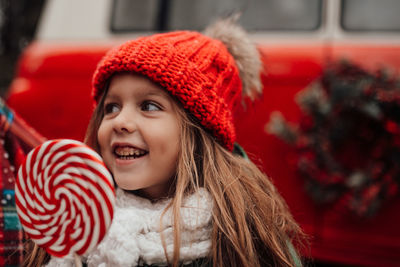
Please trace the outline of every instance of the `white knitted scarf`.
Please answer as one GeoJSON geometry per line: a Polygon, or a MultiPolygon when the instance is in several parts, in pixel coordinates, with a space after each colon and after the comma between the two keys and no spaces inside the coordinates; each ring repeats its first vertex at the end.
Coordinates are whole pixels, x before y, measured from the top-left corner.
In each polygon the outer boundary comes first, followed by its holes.
{"type": "MultiPolygon", "coordinates": [[[[96,249],[87,255],[86,260],[89,267],[94,266],[106,267],[107,266],[136,266],[144,263],[149,265],[153,264],[161,266],[167,265],[167,261],[165,255],[161,239],[161,235],[164,238],[169,258],[172,259],[173,251],[173,240],[172,213],[170,208],[162,218],[162,227],[160,231],[160,218],[164,210],[171,200],[164,200],[153,203],[146,199],[127,193],[120,189],[117,189],[117,199],[114,213],[114,217],[110,228],[102,242],[98,245],[96,249]]],[[[180,262],[188,263],[196,259],[206,257],[210,255],[211,247],[211,236],[212,228],[211,223],[213,202],[209,193],[202,189],[184,199],[181,211],[182,222],[181,235],[180,262]]],[[[50,261],[46,266],[51,267],[74,266],[74,262],[72,257],[58,258],[52,257],[50,261]]]]}

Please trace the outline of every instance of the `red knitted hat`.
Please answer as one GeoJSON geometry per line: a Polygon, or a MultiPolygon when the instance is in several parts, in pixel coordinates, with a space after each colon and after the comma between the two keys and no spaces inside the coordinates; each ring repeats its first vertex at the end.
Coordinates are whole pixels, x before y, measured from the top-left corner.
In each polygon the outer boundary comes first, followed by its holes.
{"type": "Polygon", "coordinates": [[[121,72],[130,72],[144,75],[164,88],[174,97],[182,103],[183,107],[197,118],[203,127],[209,130],[223,146],[232,151],[235,138],[235,133],[232,115],[232,108],[241,96],[242,84],[234,58],[228,51],[227,47],[220,41],[206,36],[197,32],[185,31],[172,32],[152,35],[129,41],[116,48],[109,51],[98,65],[93,78],[93,98],[98,102],[108,80],[113,74],[121,72]]]}

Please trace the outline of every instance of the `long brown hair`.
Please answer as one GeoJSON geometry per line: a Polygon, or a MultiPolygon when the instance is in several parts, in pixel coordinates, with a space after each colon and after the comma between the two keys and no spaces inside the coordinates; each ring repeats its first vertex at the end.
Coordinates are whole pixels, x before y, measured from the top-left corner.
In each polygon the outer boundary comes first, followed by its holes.
{"type": "MultiPolygon", "coordinates": [[[[174,266],[179,266],[180,230],[180,209],[184,197],[202,187],[209,191],[214,201],[213,213],[212,250],[209,258],[214,266],[295,266],[295,258],[291,252],[291,243],[300,244],[304,236],[301,230],[292,217],[285,202],[281,197],[268,177],[260,171],[258,167],[250,161],[227,150],[216,141],[213,136],[198,124],[195,119],[176,103],[176,109],[181,119],[181,127],[180,150],[173,190],[174,194],[171,203],[167,208],[172,208],[174,221],[174,251],[172,259],[169,259],[164,241],[162,241],[168,262],[174,266]]],[[[103,117],[103,102],[108,90],[105,90],[92,116],[85,138],[85,143],[99,152],[99,148],[97,140],[97,132],[103,117]]],[[[37,266],[38,261],[31,252],[26,258],[26,266],[37,266]]],[[[47,259],[43,250],[35,246],[35,254],[41,256],[42,262],[47,259]]]]}
{"type": "MultiPolygon", "coordinates": [[[[175,222],[180,222],[179,209],[184,195],[201,187],[206,188],[211,194],[214,200],[213,219],[212,250],[211,258],[214,266],[295,266],[295,259],[290,251],[290,242],[294,241],[298,245],[303,235],[301,230],[292,217],[285,202],[276,190],[269,178],[263,173],[250,161],[225,149],[189,115],[180,109],[183,118],[181,142],[181,155],[178,161],[176,186],[173,207],[175,222]]],[[[177,264],[179,253],[179,228],[175,226],[175,248],[173,264],[177,264]]]]}

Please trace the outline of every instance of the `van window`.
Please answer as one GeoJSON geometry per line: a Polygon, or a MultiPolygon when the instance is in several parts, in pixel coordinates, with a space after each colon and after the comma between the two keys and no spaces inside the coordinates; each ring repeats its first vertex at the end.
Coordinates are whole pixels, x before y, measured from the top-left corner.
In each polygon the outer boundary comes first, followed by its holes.
{"type": "Polygon", "coordinates": [[[399,13],[400,9],[400,1],[396,0],[342,0],[342,13],[341,22],[343,29],[350,31],[400,31],[400,17],[399,13]]]}
{"type": "Polygon", "coordinates": [[[243,12],[239,22],[249,31],[274,30],[305,31],[315,30],[319,27],[321,19],[322,0],[217,0],[114,0],[111,26],[112,32],[141,31],[161,31],[181,29],[197,30],[201,30],[212,21],[219,17],[228,15],[235,12],[243,12]]]}

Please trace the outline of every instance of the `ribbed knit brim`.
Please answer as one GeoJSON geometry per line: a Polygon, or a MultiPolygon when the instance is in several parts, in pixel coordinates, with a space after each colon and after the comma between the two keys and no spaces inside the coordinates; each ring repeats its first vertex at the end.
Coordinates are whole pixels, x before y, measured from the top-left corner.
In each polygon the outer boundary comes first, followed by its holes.
{"type": "Polygon", "coordinates": [[[127,42],[116,48],[109,51],[98,65],[93,78],[93,98],[98,102],[108,80],[114,73],[129,72],[144,75],[164,88],[175,98],[182,103],[183,107],[197,118],[203,127],[210,131],[220,143],[231,151],[235,140],[235,133],[232,115],[232,110],[241,95],[241,83],[238,70],[232,57],[222,42],[212,39],[197,32],[179,31],[152,35],[127,42]]]}

